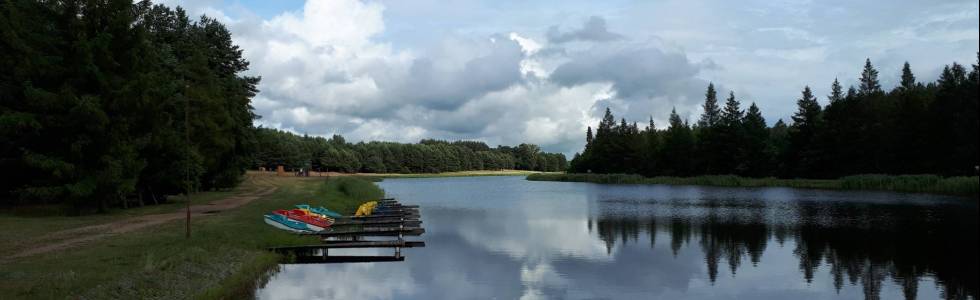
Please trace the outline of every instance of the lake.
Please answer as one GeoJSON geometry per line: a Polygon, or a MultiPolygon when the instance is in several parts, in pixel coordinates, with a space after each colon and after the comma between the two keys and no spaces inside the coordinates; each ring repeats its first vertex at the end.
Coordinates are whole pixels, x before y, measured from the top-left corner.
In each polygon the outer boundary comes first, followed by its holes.
{"type": "MultiPolygon", "coordinates": [[[[454,178],[387,179],[378,184],[402,203],[420,205],[426,234],[414,239],[426,241],[426,248],[403,249],[404,262],[283,265],[255,295],[263,299],[765,299],[977,299],[978,265],[977,199],[896,193],[810,190],[785,188],[732,188],[650,185],[603,185],[583,183],[525,181],[523,177],[464,177],[454,178]]],[[[391,255],[391,249],[331,251],[331,255],[391,255]]]]}

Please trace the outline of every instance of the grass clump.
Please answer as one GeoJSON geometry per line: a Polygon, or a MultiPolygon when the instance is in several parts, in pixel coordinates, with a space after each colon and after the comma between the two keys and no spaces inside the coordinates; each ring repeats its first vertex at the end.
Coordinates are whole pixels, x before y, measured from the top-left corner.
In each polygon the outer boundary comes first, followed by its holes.
{"type": "Polygon", "coordinates": [[[335,211],[352,214],[356,207],[362,203],[368,201],[378,200],[384,197],[384,192],[375,184],[371,181],[357,177],[334,177],[330,179],[320,188],[319,193],[320,198],[309,204],[321,205],[335,211]]]}
{"type": "Polygon", "coordinates": [[[603,174],[581,173],[540,173],[527,175],[527,180],[540,181],[587,182],[605,184],[648,184],[693,185],[736,187],[762,187],[773,186],[803,188],[852,190],[876,190],[921,193],[930,193],[956,195],[977,195],[980,188],[980,177],[942,177],[934,175],[880,175],[874,174],[849,176],[838,179],[783,179],[770,177],[764,178],[750,178],[731,175],[711,175],[688,177],[646,177],[634,174],[603,174]]]}
{"type": "Polygon", "coordinates": [[[840,183],[842,189],[863,190],[884,190],[904,192],[916,192],[946,194],[971,195],[977,195],[980,188],[980,178],[976,177],[942,177],[934,175],[900,175],[896,176],[876,174],[867,174],[863,175],[858,175],[842,177],[840,183]]]}

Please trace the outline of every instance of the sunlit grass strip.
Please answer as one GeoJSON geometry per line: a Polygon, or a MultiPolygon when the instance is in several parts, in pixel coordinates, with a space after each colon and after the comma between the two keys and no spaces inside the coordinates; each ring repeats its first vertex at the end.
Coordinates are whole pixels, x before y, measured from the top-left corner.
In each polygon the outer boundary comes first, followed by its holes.
{"type": "Polygon", "coordinates": [[[477,171],[466,171],[452,172],[430,173],[408,173],[404,174],[396,173],[359,173],[351,175],[356,177],[368,178],[379,181],[385,178],[426,178],[449,177],[467,177],[490,176],[524,176],[541,173],[550,174],[547,172],[520,170],[481,170],[477,171]]]}
{"type": "Polygon", "coordinates": [[[646,177],[634,174],[594,174],[572,173],[548,173],[544,174],[529,174],[526,180],[539,181],[587,182],[606,184],[648,184],[693,185],[736,187],[786,187],[828,189],[851,190],[877,190],[902,192],[948,194],[953,195],[977,195],[980,188],[980,177],[942,177],[934,175],[861,175],[849,176],[838,179],[782,179],[770,177],[766,178],[749,178],[731,175],[717,175],[686,177],[646,177]]]}

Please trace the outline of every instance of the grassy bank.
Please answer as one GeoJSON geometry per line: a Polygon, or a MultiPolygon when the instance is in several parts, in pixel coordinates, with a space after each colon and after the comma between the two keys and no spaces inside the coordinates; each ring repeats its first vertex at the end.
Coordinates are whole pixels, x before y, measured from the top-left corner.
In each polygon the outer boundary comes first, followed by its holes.
{"type": "Polygon", "coordinates": [[[465,177],[488,176],[528,176],[534,174],[558,174],[556,173],[548,173],[536,171],[518,170],[481,170],[477,171],[466,171],[452,172],[430,173],[413,173],[409,174],[393,173],[363,173],[349,174],[352,176],[371,178],[378,180],[386,178],[426,178],[449,177],[465,177]]]}
{"type": "MultiPolygon", "coordinates": [[[[383,193],[378,187],[367,181],[356,178],[332,178],[328,180],[313,178],[268,178],[278,187],[277,191],[238,208],[195,219],[192,225],[192,237],[185,240],[183,222],[171,222],[157,227],[100,239],[79,247],[0,263],[0,299],[33,298],[87,298],[91,299],[120,298],[134,299],[141,298],[181,299],[192,298],[238,298],[251,291],[257,279],[278,263],[280,257],[263,249],[270,246],[315,243],[315,238],[288,234],[264,224],[262,215],[274,209],[285,208],[301,203],[312,203],[343,212],[351,212],[363,200],[380,198],[383,193]]],[[[12,218],[38,228],[46,228],[51,219],[62,223],[61,218],[32,218],[0,214],[0,225],[12,218]]],[[[0,226],[4,238],[14,229],[0,226]]],[[[55,231],[67,225],[54,226],[50,231],[55,231]]]]}
{"type": "Polygon", "coordinates": [[[730,175],[721,175],[686,177],[646,177],[630,174],[613,174],[549,173],[527,175],[528,180],[539,181],[589,182],[607,184],[648,184],[693,185],[736,187],[785,187],[848,190],[872,190],[959,195],[977,195],[980,188],[980,177],[949,177],[945,178],[933,175],[901,175],[897,176],[883,175],[859,175],[843,177],[839,179],[789,179],[767,178],[749,178],[730,175]]]}

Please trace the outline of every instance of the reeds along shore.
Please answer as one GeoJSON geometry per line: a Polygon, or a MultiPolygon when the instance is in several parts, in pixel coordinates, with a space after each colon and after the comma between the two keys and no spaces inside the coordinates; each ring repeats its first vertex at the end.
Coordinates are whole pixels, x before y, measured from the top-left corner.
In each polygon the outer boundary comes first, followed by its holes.
{"type": "Polygon", "coordinates": [[[543,173],[529,175],[527,179],[533,181],[587,182],[605,184],[656,184],[722,186],[727,187],[785,187],[848,190],[874,190],[919,193],[927,193],[970,196],[980,194],[980,177],[975,176],[947,177],[942,177],[934,175],[885,175],[873,174],[846,176],[838,179],[782,179],[770,177],[764,178],[750,178],[731,175],[710,175],[690,177],[648,177],[632,174],[600,174],[578,173],[543,173]]]}

